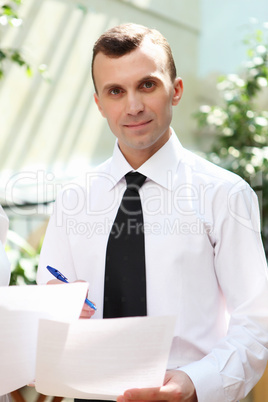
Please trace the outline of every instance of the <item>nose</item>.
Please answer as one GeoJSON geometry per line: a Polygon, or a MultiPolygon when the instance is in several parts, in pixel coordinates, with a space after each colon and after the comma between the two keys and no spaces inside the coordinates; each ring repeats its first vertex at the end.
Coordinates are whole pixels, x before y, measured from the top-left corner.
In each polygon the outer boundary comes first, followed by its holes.
{"type": "Polygon", "coordinates": [[[144,111],[144,104],[141,95],[136,93],[129,93],[127,97],[126,98],[126,110],[127,114],[132,115],[134,116],[139,114],[140,112],[144,111]]]}

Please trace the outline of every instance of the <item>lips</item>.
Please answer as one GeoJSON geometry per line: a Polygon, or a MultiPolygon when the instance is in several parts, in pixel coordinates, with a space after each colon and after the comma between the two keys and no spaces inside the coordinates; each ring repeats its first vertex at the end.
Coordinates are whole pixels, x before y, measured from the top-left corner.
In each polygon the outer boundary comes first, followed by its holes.
{"type": "Polygon", "coordinates": [[[153,120],[147,120],[149,121],[144,121],[132,123],[126,124],[123,126],[130,128],[141,128],[145,126],[151,122],[153,120]]]}

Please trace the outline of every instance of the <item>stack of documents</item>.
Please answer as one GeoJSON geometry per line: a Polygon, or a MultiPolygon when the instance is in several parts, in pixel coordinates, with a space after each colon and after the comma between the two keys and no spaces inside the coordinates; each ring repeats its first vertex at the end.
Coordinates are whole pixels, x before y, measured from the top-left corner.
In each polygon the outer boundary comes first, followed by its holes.
{"type": "Polygon", "coordinates": [[[76,283],[68,285],[20,286],[0,287],[0,321],[1,325],[0,338],[0,395],[2,395],[22,387],[32,382],[35,378],[35,368],[37,345],[38,328],[40,319],[66,320],[71,321],[79,317],[87,291],[87,283],[76,283]]]}
{"type": "Polygon", "coordinates": [[[161,317],[137,317],[127,318],[78,320],[87,292],[87,283],[77,283],[67,285],[4,287],[0,287],[0,314],[1,324],[0,347],[0,395],[13,391],[35,380],[37,391],[45,395],[60,396],[72,398],[99,399],[114,400],[126,390],[131,388],[152,387],[162,386],[175,326],[175,318],[171,316],[161,317]]]}

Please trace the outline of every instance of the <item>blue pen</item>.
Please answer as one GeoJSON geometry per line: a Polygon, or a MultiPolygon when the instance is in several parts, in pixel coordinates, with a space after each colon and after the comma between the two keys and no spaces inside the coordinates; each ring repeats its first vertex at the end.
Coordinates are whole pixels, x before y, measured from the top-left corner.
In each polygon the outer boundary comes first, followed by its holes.
{"type": "MultiPolygon", "coordinates": [[[[55,278],[63,282],[68,283],[69,283],[67,279],[61,272],[54,268],[50,266],[48,266],[46,267],[55,278]]],[[[97,310],[96,306],[90,300],[86,298],[85,301],[85,303],[95,310],[97,310]]]]}

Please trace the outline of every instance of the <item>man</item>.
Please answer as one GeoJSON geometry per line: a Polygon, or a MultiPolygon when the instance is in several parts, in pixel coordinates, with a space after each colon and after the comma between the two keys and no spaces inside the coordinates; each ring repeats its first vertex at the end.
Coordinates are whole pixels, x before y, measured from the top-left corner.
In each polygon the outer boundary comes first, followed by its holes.
{"type": "MultiPolygon", "coordinates": [[[[133,170],[147,178],[139,190],[144,222],[146,281],[146,310],[148,315],[176,315],[177,322],[164,385],[160,388],[130,390],[118,398],[119,402],[145,400],[153,401],[162,400],[211,402],[234,401],[244,397],[260,378],[266,365],[268,353],[268,285],[265,258],[259,232],[258,206],[255,194],[241,178],[209,163],[183,148],[170,126],[173,106],[179,104],[183,91],[182,79],[176,76],[176,70],[169,44],[158,31],[134,24],[127,24],[111,29],[100,37],[93,50],[92,73],[95,89],[95,102],[117,140],[112,158],[87,175],[83,187],[76,185],[69,187],[59,195],[47,231],[41,255],[38,273],[38,283],[46,283],[51,279],[45,268],[47,264],[58,267],[71,281],[82,279],[89,282],[89,295],[99,308],[93,317],[102,318],[106,299],[104,288],[107,282],[108,246],[109,233],[126,186],[125,175],[133,170]],[[225,318],[227,310],[231,319],[225,318]]],[[[94,312],[85,305],[81,317],[90,317],[94,312]]]]}

